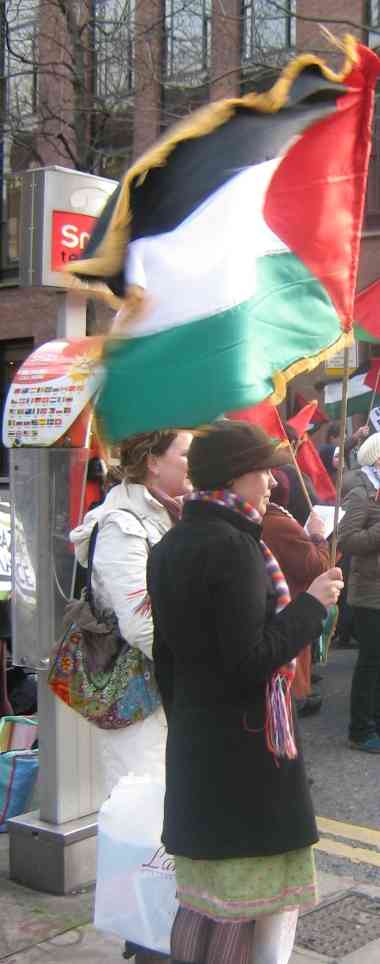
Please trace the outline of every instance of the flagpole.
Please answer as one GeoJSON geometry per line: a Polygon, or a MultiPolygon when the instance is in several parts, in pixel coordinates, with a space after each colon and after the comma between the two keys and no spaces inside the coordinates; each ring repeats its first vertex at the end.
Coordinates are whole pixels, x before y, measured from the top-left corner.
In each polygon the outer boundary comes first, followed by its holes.
{"type": "Polygon", "coordinates": [[[293,465],[296,470],[306,501],[310,512],[314,508],[308,491],[304,480],[302,472],[297,462],[295,453],[292,445],[288,439],[288,443],[293,465]]]}
{"type": "Polygon", "coordinates": [[[375,384],[372,395],[371,399],[370,404],[366,425],[368,428],[371,413],[373,408],[374,402],[377,392],[379,382],[380,374],[380,364],[377,372],[375,384]]]}
{"type": "MultiPolygon", "coordinates": [[[[308,491],[304,480],[302,472],[297,462],[296,457],[296,453],[291,442],[286,436],[286,430],[284,426],[278,410],[277,411],[278,419],[280,423],[283,433],[284,439],[283,438],[284,444],[288,445],[291,457],[292,462],[295,469],[304,495],[310,512],[313,510],[313,505],[308,491]]],[[[300,440],[298,438],[297,448],[300,440]]]]}
{"type": "Polygon", "coordinates": [[[337,548],[337,537],[342,488],[343,474],[345,463],[345,453],[344,449],[346,432],[347,416],[348,385],[349,379],[349,347],[344,348],[344,369],[342,385],[342,402],[340,423],[339,446],[339,457],[336,481],[336,495],[333,530],[330,555],[331,566],[335,566],[336,562],[337,548]]]}

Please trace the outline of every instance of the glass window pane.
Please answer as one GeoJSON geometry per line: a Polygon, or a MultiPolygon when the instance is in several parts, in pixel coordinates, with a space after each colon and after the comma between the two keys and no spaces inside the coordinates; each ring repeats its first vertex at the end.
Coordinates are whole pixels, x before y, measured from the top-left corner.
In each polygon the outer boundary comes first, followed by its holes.
{"type": "Polygon", "coordinates": [[[6,178],[6,225],[7,231],[5,257],[5,264],[8,265],[14,263],[18,263],[19,257],[19,230],[20,216],[21,186],[22,180],[20,176],[14,175],[8,175],[6,178]]]}
{"type": "Polygon", "coordinates": [[[197,83],[201,76],[208,70],[210,35],[211,0],[166,0],[166,20],[165,24],[167,57],[166,62],[166,77],[177,82],[197,83]]]}
{"type": "Polygon", "coordinates": [[[5,76],[7,105],[8,111],[24,119],[34,113],[36,105],[37,81],[36,56],[36,41],[37,37],[36,26],[39,5],[38,0],[20,0],[17,4],[8,0],[6,8],[5,65],[5,76]]]}
{"type": "Polygon", "coordinates": [[[377,32],[371,30],[369,31],[368,40],[369,46],[374,47],[380,47],[380,0],[370,0],[369,7],[369,26],[371,27],[377,28],[377,32]]]}
{"type": "Polygon", "coordinates": [[[295,41],[295,20],[289,15],[296,12],[296,0],[283,0],[278,9],[270,0],[243,0],[242,5],[242,61],[257,61],[268,55],[271,51],[276,52],[287,50],[295,41]]]}
{"type": "Polygon", "coordinates": [[[96,62],[97,94],[116,107],[122,104],[125,95],[132,92],[134,87],[133,38],[135,0],[97,0],[95,11],[95,40],[96,62]]]}

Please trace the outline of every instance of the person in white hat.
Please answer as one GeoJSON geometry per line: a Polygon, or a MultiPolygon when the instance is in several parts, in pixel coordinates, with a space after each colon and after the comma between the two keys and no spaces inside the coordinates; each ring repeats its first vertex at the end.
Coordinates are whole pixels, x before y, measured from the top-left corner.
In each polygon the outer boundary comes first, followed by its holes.
{"type": "Polygon", "coordinates": [[[345,514],[340,524],[338,535],[339,546],[343,553],[351,556],[347,599],[353,610],[354,635],[359,644],[358,657],[352,680],[350,707],[349,744],[352,748],[370,753],[380,753],[380,431],[371,435],[360,447],[357,457],[360,468],[355,485],[350,491],[343,504],[345,514]]]}

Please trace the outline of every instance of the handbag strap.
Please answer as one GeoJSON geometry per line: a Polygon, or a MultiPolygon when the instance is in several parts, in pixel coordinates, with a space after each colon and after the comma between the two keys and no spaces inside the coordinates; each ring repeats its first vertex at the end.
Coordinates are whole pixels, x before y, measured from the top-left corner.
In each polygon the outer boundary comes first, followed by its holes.
{"type": "MultiPolygon", "coordinates": [[[[90,536],[89,545],[88,560],[86,576],[86,595],[89,606],[95,616],[95,607],[92,586],[92,579],[93,563],[97,537],[99,530],[99,525],[97,522],[93,528],[90,536]]],[[[151,547],[145,527],[141,518],[133,510],[120,507],[118,511],[126,512],[133,516],[140,524],[144,530],[146,535],[146,541],[149,553],[151,547]]]]}

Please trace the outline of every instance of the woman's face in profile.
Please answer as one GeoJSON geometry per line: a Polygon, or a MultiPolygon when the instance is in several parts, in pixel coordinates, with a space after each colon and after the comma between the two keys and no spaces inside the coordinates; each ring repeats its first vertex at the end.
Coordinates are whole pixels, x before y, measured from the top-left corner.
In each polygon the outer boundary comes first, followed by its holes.
{"type": "Polygon", "coordinates": [[[264,469],[246,473],[232,483],[231,490],[236,494],[248,502],[258,511],[261,516],[265,515],[269,501],[271,491],[277,484],[270,469],[264,469]]]}
{"type": "Polygon", "coordinates": [[[188,467],[187,456],[192,438],[191,432],[179,432],[166,451],[163,455],[155,457],[155,478],[158,488],[173,498],[183,495],[192,490],[192,486],[187,476],[188,467]]]}

